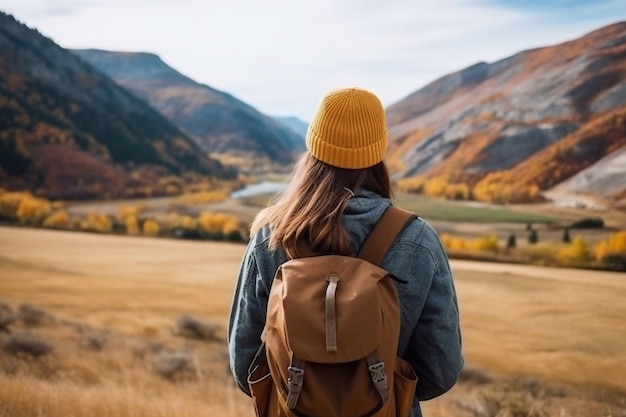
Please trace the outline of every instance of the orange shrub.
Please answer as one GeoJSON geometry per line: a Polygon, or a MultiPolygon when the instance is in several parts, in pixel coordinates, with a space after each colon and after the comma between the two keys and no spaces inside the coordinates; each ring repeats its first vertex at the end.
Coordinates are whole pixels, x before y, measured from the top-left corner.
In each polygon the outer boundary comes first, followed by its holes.
{"type": "Polygon", "coordinates": [[[43,222],[43,226],[47,227],[64,228],[68,227],[70,220],[69,216],[65,210],[58,210],[47,216],[43,222]]]}

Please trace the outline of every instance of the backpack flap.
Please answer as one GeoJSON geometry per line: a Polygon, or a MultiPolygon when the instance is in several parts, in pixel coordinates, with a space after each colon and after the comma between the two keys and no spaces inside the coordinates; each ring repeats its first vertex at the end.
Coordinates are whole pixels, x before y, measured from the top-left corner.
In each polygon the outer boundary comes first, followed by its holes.
{"type": "Polygon", "coordinates": [[[357,258],[334,255],[328,255],[290,260],[278,269],[270,295],[266,333],[267,344],[284,343],[293,355],[305,361],[320,363],[337,363],[354,361],[365,357],[376,349],[382,338],[384,319],[380,306],[379,281],[389,274],[377,266],[357,258]]]}

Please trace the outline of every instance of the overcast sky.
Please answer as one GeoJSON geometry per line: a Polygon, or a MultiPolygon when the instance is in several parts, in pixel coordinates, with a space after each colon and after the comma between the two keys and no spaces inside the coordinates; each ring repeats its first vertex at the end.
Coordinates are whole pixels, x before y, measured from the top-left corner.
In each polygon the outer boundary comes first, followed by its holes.
{"type": "Polygon", "coordinates": [[[274,116],[294,115],[305,121],[310,119],[322,95],[331,88],[360,85],[377,93],[385,105],[390,105],[437,78],[480,61],[492,62],[525,49],[553,44],[574,38],[607,24],[626,20],[626,0],[246,0],[0,0],[0,8],[67,48],[94,48],[122,51],[143,51],[156,53],[170,66],[199,82],[230,93],[266,114],[274,116]]]}

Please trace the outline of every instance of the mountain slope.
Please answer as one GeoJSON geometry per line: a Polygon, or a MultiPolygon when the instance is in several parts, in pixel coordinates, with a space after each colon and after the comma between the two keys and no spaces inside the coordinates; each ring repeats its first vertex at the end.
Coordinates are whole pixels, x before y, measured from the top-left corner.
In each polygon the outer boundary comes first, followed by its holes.
{"type": "Polygon", "coordinates": [[[84,198],[132,194],[132,188],[154,186],[153,180],[167,175],[191,172],[220,177],[231,175],[219,163],[204,156],[194,143],[170,122],[147,105],[72,54],[38,32],[18,22],[11,16],[0,12],[0,185],[12,188],[28,188],[54,198],[84,198]]]}
{"type": "Polygon", "coordinates": [[[303,138],[269,116],[264,115],[245,103],[228,94],[198,83],[174,70],[154,54],[115,52],[96,50],[73,50],[74,53],[146,101],[189,135],[207,152],[219,154],[241,155],[256,157],[280,164],[288,164],[294,161],[294,156],[304,148],[303,138]]]}
{"type": "Polygon", "coordinates": [[[543,189],[551,187],[599,161],[606,155],[626,146],[626,22],[620,22],[592,32],[578,39],[558,45],[526,51],[494,63],[480,63],[441,78],[387,108],[390,133],[390,160],[395,173],[401,177],[421,176],[429,178],[442,177],[453,182],[466,182],[472,184],[505,181],[513,187],[536,185],[543,189]]]}
{"type": "Polygon", "coordinates": [[[276,120],[289,128],[298,134],[301,137],[305,139],[308,128],[308,123],[306,123],[296,117],[289,116],[287,117],[274,117],[276,120]]]}

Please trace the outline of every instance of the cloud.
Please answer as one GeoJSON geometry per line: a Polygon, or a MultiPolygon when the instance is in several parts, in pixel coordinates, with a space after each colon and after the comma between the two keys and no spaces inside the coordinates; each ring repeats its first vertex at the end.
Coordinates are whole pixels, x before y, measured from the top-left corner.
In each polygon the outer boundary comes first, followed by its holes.
{"type": "Polygon", "coordinates": [[[344,0],[340,2],[332,0],[295,1],[289,0],[242,0],[220,1],[192,0],[55,0],[0,0],[0,9],[8,11],[65,47],[155,52],[176,69],[200,82],[228,92],[268,114],[295,115],[306,120],[310,117],[320,97],[330,88],[347,85],[358,85],[374,90],[387,106],[439,77],[479,61],[493,61],[513,54],[521,50],[567,40],[600,26],[626,17],[626,0],[597,0],[593,2],[578,0],[440,0],[436,2],[417,2],[413,0],[344,0]]]}

